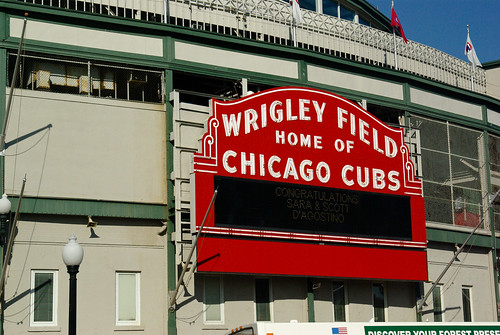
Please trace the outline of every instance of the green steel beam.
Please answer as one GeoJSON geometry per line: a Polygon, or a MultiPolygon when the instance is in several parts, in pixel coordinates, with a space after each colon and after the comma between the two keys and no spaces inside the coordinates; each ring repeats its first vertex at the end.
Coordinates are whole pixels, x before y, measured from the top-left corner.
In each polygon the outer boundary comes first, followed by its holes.
{"type": "Polygon", "coordinates": [[[307,302],[308,318],[308,322],[315,322],[314,296],[313,284],[313,280],[309,277],[307,280],[307,302]]]}
{"type": "MultiPolygon", "coordinates": [[[[166,173],[167,187],[167,207],[166,211],[167,219],[167,237],[166,241],[167,247],[167,289],[170,297],[170,293],[175,291],[176,283],[175,241],[172,241],[172,234],[175,230],[175,206],[174,185],[174,181],[169,178],[174,170],[173,162],[174,150],[174,146],[172,141],[167,141],[167,150],[166,159],[167,169],[166,173]]],[[[173,130],[173,106],[169,98],[169,94],[173,89],[173,71],[165,71],[166,115],[166,123],[167,139],[170,138],[170,134],[173,130]]],[[[175,308],[168,311],[167,326],[168,335],[177,335],[176,313],[175,308]]]]}
{"type": "MultiPolygon", "coordinates": [[[[26,214],[40,214],[63,215],[75,215],[96,216],[133,218],[156,219],[165,220],[166,216],[165,211],[166,205],[160,204],[147,204],[90,200],[62,199],[49,199],[41,198],[23,197],[20,212],[26,214]]],[[[8,197],[12,203],[12,208],[16,208],[19,199],[15,196],[8,197]]]]}
{"type": "MultiPolygon", "coordinates": [[[[437,228],[431,228],[427,227],[427,240],[437,242],[451,243],[462,244],[470,233],[470,231],[452,231],[445,228],[441,229],[437,228]]],[[[470,241],[469,245],[472,245],[480,247],[493,248],[492,236],[486,235],[476,234],[470,241]]],[[[453,225],[448,225],[451,227],[453,225]]]]}

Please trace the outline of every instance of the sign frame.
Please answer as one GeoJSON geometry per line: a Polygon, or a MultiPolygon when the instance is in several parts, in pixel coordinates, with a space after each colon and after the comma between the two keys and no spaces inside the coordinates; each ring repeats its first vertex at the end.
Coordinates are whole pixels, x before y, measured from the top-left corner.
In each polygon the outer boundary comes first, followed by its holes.
{"type": "MultiPolygon", "coordinates": [[[[322,189],[354,192],[358,194],[395,195],[409,200],[412,237],[398,238],[357,234],[330,233],[243,227],[215,224],[218,202],[211,208],[197,246],[198,272],[236,273],[257,274],[403,280],[427,280],[427,264],[424,202],[421,181],[415,177],[413,164],[410,158],[408,148],[404,143],[404,131],[387,126],[355,103],[332,93],[315,89],[296,87],[282,87],[264,91],[230,102],[211,100],[212,116],[208,119],[206,132],[201,142],[201,152],[194,155],[194,225],[199,229],[215,189],[215,177],[240,179],[252,183],[263,181],[302,190],[309,186],[315,192],[322,189]]],[[[294,209],[277,208],[283,211],[294,209]]]]}

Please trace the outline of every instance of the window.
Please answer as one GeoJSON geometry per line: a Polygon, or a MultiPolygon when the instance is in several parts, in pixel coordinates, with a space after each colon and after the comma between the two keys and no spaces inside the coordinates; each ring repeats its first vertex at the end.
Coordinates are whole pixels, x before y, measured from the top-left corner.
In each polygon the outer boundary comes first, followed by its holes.
{"type": "Polygon", "coordinates": [[[409,120],[410,130],[415,129],[420,131],[423,185],[423,189],[425,196],[426,221],[472,227],[480,223],[483,215],[487,213],[487,192],[485,156],[485,143],[483,133],[454,125],[448,122],[441,122],[421,117],[411,116],[409,120]]]}
{"type": "Polygon", "coordinates": [[[385,317],[385,294],[384,285],[382,284],[374,284],[372,289],[373,295],[373,301],[374,321],[377,322],[384,322],[386,318],[385,317]]]}
{"type": "Polygon", "coordinates": [[[270,280],[266,278],[255,278],[255,301],[256,321],[271,321],[271,313],[272,315],[271,306],[271,293],[270,280]]]}
{"type": "Polygon", "coordinates": [[[30,324],[32,326],[53,326],[57,325],[57,271],[49,270],[31,270],[31,301],[30,324]]]}
{"type": "Polygon", "coordinates": [[[224,323],[223,313],[224,315],[223,306],[224,301],[223,294],[223,290],[222,281],[221,277],[204,277],[204,321],[207,323],[224,323]]]}
{"type": "Polygon", "coordinates": [[[464,322],[471,322],[472,320],[471,296],[471,288],[469,287],[462,287],[462,300],[463,314],[464,322]]]}
{"type": "Polygon", "coordinates": [[[342,322],[346,321],[346,304],[345,291],[345,287],[343,282],[333,282],[333,303],[334,321],[338,321],[342,322]]]}
{"type": "Polygon", "coordinates": [[[443,308],[442,295],[442,291],[441,286],[436,286],[433,291],[433,308],[434,320],[435,322],[439,322],[444,321],[443,318],[444,313],[443,308]]]}
{"type": "MultiPolygon", "coordinates": [[[[23,70],[18,82],[18,87],[26,89],[57,93],[73,94],[77,95],[119,99],[157,103],[163,103],[163,75],[161,71],[143,68],[127,68],[117,64],[101,64],[88,60],[48,58],[40,55],[23,55],[21,60],[23,70]]],[[[16,55],[9,52],[8,62],[9,74],[8,83],[12,80],[16,55]]]]}
{"type": "Polygon", "coordinates": [[[338,13],[339,11],[338,7],[339,7],[338,3],[336,1],[328,0],[322,0],[323,12],[323,13],[334,17],[338,17],[338,13]]]}
{"type": "Polygon", "coordinates": [[[136,272],[116,272],[116,325],[140,325],[140,273],[136,272]]]}
{"type": "Polygon", "coordinates": [[[348,9],[343,6],[340,6],[340,18],[343,19],[350,21],[354,21],[355,13],[352,11],[348,9]]]}
{"type": "Polygon", "coordinates": [[[311,10],[312,11],[316,11],[316,0],[300,0],[300,7],[303,9],[311,10]]]}

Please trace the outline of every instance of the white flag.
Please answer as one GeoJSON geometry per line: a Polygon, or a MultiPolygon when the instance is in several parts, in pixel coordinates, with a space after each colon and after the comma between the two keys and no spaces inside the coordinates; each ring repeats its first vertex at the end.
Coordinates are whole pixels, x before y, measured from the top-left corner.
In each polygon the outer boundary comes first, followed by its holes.
{"type": "Polygon", "coordinates": [[[296,25],[298,25],[301,23],[302,19],[299,2],[298,0],[290,0],[290,4],[292,8],[292,16],[294,20],[296,25]]]}
{"type": "Polygon", "coordinates": [[[476,67],[477,66],[482,66],[477,56],[474,48],[471,41],[468,32],[465,48],[465,55],[467,55],[468,59],[471,63],[473,68],[474,71],[476,67]]]}

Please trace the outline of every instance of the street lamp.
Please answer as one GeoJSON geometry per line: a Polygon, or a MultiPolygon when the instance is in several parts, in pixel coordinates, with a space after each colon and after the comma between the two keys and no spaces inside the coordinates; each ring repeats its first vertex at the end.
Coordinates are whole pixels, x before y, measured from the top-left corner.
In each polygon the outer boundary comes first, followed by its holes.
{"type": "MultiPolygon", "coordinates": [[[[0,303],[2,307],[4,306],[3,289],[3,283],[5,279],[5,267],[3,262],[4,258],[4,249],[7,239],[7,221],[11,208],[11,203],[8,199],[6,194],[3,194],[0,200],[0,269],[0,303]]],[[[3,334],[3,317],[0,316],[0,333],[3,334]]],[[[4,262],[8,262],[7,258],[4,262]]]]}
{"type": "Polygon", "coordinates": [[[7,233],[7,219],[11,209],[11,203],[8,199],[6,194],[3,194],[1,199],[0,200],[0,242],[1,246],[4,246],[6,241],[7,233]]]}
{"type": "Polygon", "coordinates": [[[77,274],[84,255],[83,249],[80,244],[76,241],[77,239],[73,233],[69,238],[69,242],[65,245],[62,251],[62,256],[63,260],[67,267],[67,271],[70,275],[69,280],[70,285],[69,292],[69,314],[68,331],[68,335],[76,335],[76,307],[77,295],[76,276],[77,274]]]}

